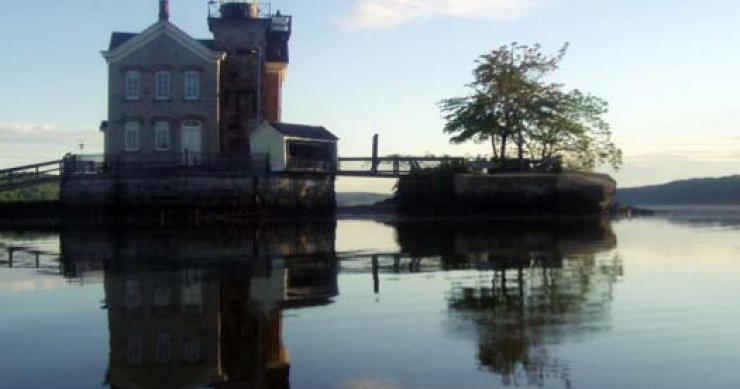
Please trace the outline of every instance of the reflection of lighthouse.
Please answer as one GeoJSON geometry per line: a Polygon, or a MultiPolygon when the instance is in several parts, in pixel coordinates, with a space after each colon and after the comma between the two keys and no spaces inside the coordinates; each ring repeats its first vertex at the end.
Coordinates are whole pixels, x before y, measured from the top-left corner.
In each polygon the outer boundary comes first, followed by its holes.
{"type": "Polygon", "coordinates": [[[309,223],[304,225],[273,225],[268,228],[239,230],[147,231],[69,231],[62,235],[62,263],[65,268],[79,270],[81,265],[94,261],[96,269],[103,269],[110,337],[110,358],[107,381],[113,388],[247,387],[252,388],[287,388],[290,368],[289,356],[282,339],[282,311],[290,308],[328,304],[337,293],[337,268],[334,250],[335,223],[309,223]]]}
{"type": "Polygon", "coordinates": [[[179,387],[209,384],[224,385],[238,383],[257,388],[280,388],[288,386],[289,361],[287,352],[283,347],[281,334],[282,314],[272,297],[284,294],[279,285],[285,276],[283,270],[261,277],[273,290],[254,289],[251,285],[250,268],[234,267],[229,269],[186,268],[173,270],[130,272],[119,274],[106,274],[105,286],[110,328],[110,365],[107,379],[114,388],[142,387],[146,388],[179,387]]]}

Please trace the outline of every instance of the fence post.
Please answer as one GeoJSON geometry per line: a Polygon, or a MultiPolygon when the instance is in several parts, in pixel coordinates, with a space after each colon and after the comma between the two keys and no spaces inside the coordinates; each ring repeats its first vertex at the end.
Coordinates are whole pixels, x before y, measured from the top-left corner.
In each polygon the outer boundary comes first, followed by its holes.
{"type": "Polygon", "coordinates": [[[372,172],[373,174],[377,174],[379,162],[378,159],[379,139],[379,135],[375,134],[373,137],[372,159],[372,172]]]}
{"type": "Polygon", "coordinates": [[[379,269],[379,264],[378,255],[373,255],[372,258],[372,270],[373,276],[374,292],[376,295],[380,293],[379,269]]]}

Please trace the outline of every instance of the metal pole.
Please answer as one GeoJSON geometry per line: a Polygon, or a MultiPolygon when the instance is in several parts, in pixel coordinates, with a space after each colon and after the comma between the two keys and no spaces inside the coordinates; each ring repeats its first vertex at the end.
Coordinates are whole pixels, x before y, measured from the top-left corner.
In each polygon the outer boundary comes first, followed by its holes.
{"type": "Polygon", "coordinates": [[[372,158],[372,172],[373,174],[377,174],[379,162],[378,160],[379,142],[379,136],[380,135],[376,134],[373,137],[372,158]]]}
{"type": "Polygon", "coordinates": [[[373,255],[372,260],[372,268],[373,276],[374,288],[374,292],[376,295],[380,293],[379,269],[378,257],[377,255],[373,255]]]}

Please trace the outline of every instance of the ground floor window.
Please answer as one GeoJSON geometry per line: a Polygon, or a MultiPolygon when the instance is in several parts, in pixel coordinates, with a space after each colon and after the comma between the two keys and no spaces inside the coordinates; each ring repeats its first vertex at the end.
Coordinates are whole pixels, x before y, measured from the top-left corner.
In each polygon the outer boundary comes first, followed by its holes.
{"type": "Polygon", "coordinates": [[[159,121],[155,123],[154,136],[155,151],[170,151],[170,123],[165,121],[159,121]]]}
{"type": "Polygon", "coordinates": [[[138,151],[140,148],[140,123],[136,121],[130,121],[125,123],[124,132],[124,150],[128,152],[138,151]]]}

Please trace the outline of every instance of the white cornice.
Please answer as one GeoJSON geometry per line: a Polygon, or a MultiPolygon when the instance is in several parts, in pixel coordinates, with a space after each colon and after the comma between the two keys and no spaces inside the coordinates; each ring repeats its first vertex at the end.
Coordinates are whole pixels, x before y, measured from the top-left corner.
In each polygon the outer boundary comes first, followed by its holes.
{"type": "Polygon", "coordinates": [[[127,57],[162,35],[167,36],[189,51],[205,61],[210,62],[216,62],[225,58],[226,54],[222,52],[213,51],[168,21],[164,20],[156,23],[149,27],[145,30],[113,50],[100,52],[108,63],[115,63],[127,57]]]}

